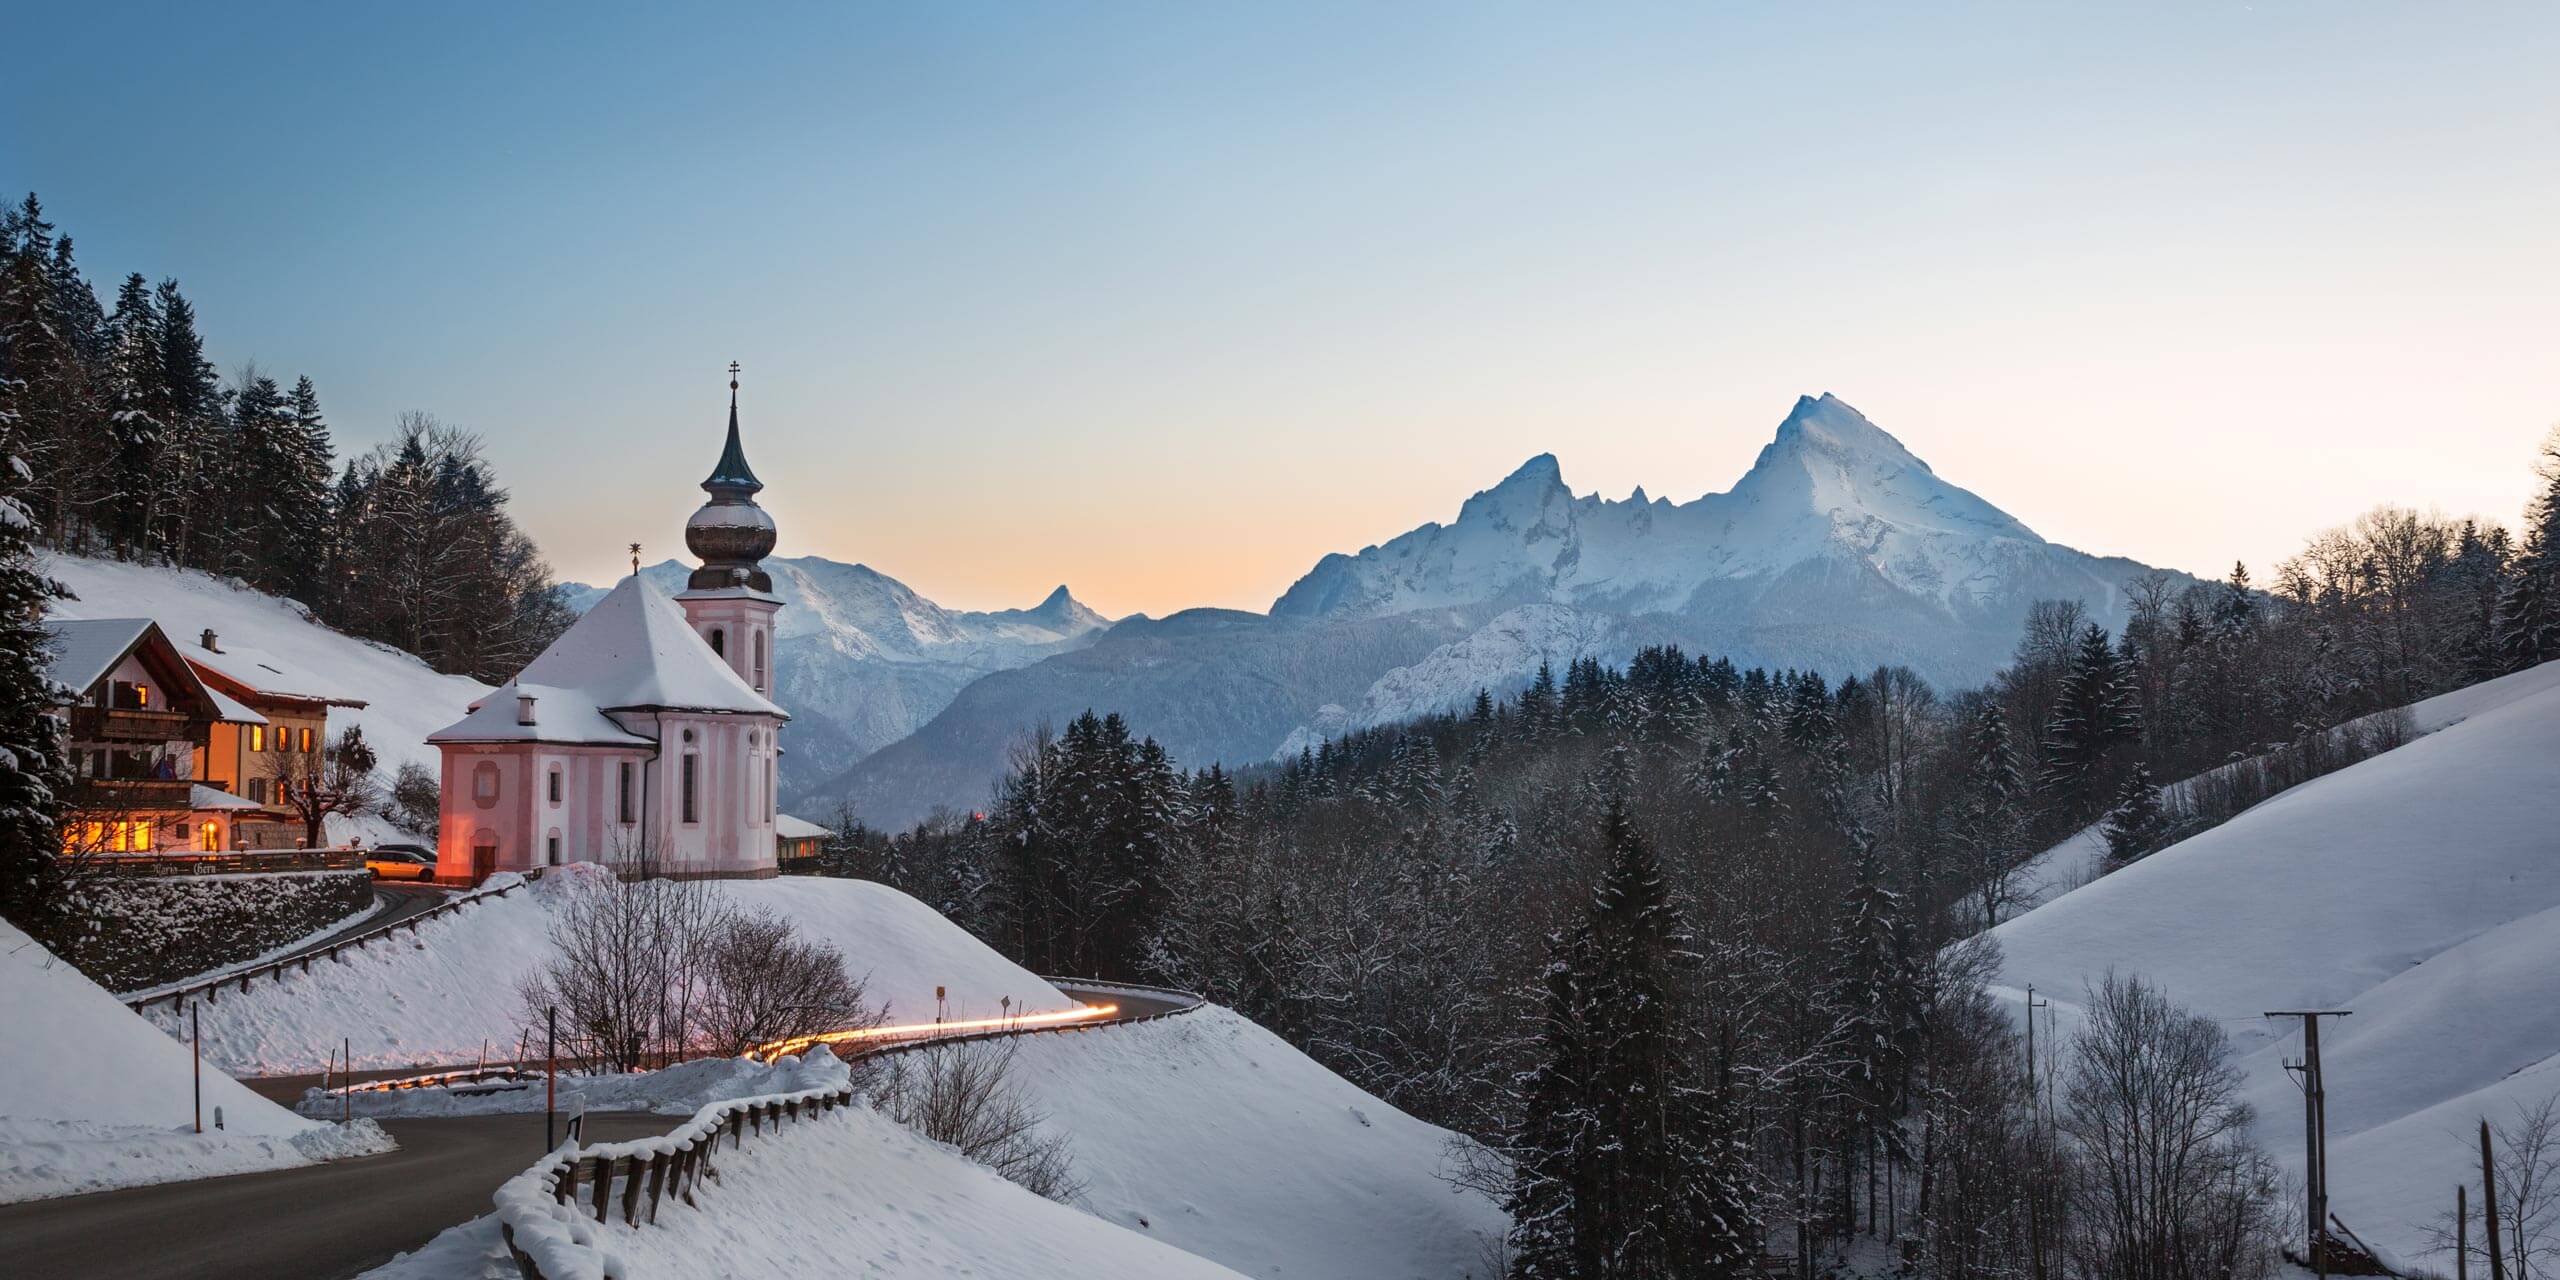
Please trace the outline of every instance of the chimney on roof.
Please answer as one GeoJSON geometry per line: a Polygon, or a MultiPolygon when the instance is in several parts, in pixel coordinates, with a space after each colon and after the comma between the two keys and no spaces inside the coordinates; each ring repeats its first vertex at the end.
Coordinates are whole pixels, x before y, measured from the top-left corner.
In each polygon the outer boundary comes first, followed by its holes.
{"type": "Polygon", "coordinates": [[[202,631],[200,639],[200,647],[211,652],[219,653],[217,633],[212,628],[207,628],[202,631]]]}
{"type": "Polygon", "coordinates": [[[517,724],[524,726],[536,725],[536,714],[535,710],[536,696],[528,694],[519,694],[517,698],[517,724]]]}

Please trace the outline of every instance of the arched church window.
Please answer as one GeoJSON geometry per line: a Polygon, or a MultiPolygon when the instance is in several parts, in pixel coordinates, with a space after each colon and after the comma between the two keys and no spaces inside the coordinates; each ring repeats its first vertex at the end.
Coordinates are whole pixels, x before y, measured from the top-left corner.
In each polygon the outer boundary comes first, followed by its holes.
{"type": "Polygon", "coordinates": [[[767,691],[766,659],[766,635],[759,630],[752,635],[752,654],[753,686],[760,693],[767,691]]]}
{"type": "Polygon", "coordinates": [[[716,627],[709,632],[709,643],[715,654],[725,657],[725,633],[724,629],[716,627]]]}

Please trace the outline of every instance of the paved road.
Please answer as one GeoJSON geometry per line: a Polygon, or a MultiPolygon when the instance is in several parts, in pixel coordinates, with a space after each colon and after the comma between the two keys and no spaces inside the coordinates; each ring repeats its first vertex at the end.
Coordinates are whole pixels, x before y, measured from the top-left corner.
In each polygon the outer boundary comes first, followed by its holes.
{"type": "Polygon", "coordinates": [[[1174,1011],[1186,1007],[1188,1002],[1109,988],[1088,988],[1066,983],[1052,983],[1059,991],[1077,1000],[1092,1004],[1116,1004],[1120,1009],[1114,1021],[1174,1011]]]}
{"type": "MultiPolygon", "coordinates": [[[[12,1280],[66,1280],[113,1275],[149,1276],[157,1280],[333,1280],[358,1274],[422,1244],[449,1227],[490,1212],[493,1191],[542,1156],[543,1122],[539,1114],[382,1121],[402,1146],[398,1153],[316,1166],[0,1206],[0,1255],[12,1280]]],[[[593,1112],[586,1120],[588,1142],[616,1141],[668,1132],[688,1117],[593,1112]]]]}
{"type": "Polygon", "coordinates": [[[279,958],[286,959],[317,952],[353,934],[380,928],[423,913],[443,903],[449,896],[448,890],[406,882],[392,882],[376,880],[374,886],[377,898],[388,902],[388,909],[322,937],[279,958]]]}

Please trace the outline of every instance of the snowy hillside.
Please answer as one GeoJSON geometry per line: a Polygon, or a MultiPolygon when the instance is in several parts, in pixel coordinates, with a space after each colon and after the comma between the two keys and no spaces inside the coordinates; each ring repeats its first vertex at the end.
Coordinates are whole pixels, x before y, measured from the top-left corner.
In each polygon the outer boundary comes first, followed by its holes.
{"type": "MultiPolygon", "coordinates": [[[[777,699],[794,717],[789,745],[804,766],[784,781],[784,802],[795,803],[811,783],[910,733],[944,709],[967,683],[990,672],[1012,669],[1077,646],[1110,623],[1059,587],[1035,608],[989,612],[950,611],[866,566],[811,556],[764,561],[785,607],[776,618],[777,699]]],[[[644,569],[644,575],[671,593],[683,590],[690,566],[671,560],[644,569]]],[[[562,598],[580,612],[602,597],[606,588],[571,584],[561,587],[562,598]]]]}
{"type": "Polygon", "coordinates": [[[196,1134],[190,1050],[126,1009],[116,999],[14,927],[0,922],[0,1007],[8,1032],[0,1038],[0,1203],[259,1169],[292,1167],[385,1148],[388,1142],[367,1122],[345,1130],[295,1116],[213,1069],[203,1073],[204,1134],[196,1134]],[[212,1129],[217,1107],[225,1128],[212,1129]]]}
{"type": "Polygon", "coordinates": [[[1946,687],[1983,681],[2013,653],[2022,614],[2035,599],[2077,598],[2103,626],[2121,626],[2126,583],[2147,567],[2051,544],[1977,495],[1948,482],[1847,404],[1828,396],[1801,399],[1735,487],[1681,505],[1636,494],[1621,502],[1569,491],[1555,457],[1543,454],[1465,502],[1451,524],[1429,524],[1353,555],[1328,555],[1261,615],[1205,610],[1114,626],[1068,652],[979,678],[914,734],[857,763],[838,780],[802,775],[807,808],[844,800],[874,824],[897,825],[940,805],[980,803],[1010,744],[1043,720],[1055,725],[1087,708],[1119,711],[1188,765],[1253,763],[1332,734],[1464,704],[1480,688],[1512,692],[1546,659],[1559,667],[1577,655],[1621,663],[1643,644],[1673,644],[1749,666],[1796,667],[1842,676],[1897,662],[1946,687]]]}
{"type": "Polygon", "coordinates": [[[2402,747],[2281,794],[2227,822],[2009,921],[1993,932],[2005,951],[2001,981],[2012,995],[2030,983],[2054,999],[2067,1035],[2074,1000],[2110,968],[2147,977],[2189,1008],[2220,1020],[2240,1045],[2263,1142],[2298,1168],[2301,1134],[2300,1099],[2280,1063],[2300,1051],[2298,1029],[2259,1018],[2268,1008],[2354,1009],[2325,1033],[2334,1210],[2364,1239],[2413,1260],[2422,1251],[2424,1228],[2475,1157],[2463,1136],[2480,1117],[2508,1118],[2512,1104],[2560,1094],[2560,1008],[2549,998],[2560,961],[2560,716],[2560,663],[2547,665],[2420,705],[2420,727],[2442,726],[2402,747]]]}
{"type": "MultiPolygon", "coordinates": [[[[471,1062],[489,1045],[492,1058],[513,1058],[522,1026],[517,982],[548,956],[549,905],[564,880],[554,875],[532,886],[426,922],[415,932],[343,954],[340,960],[222,996],[201,1010],[206,1061],[241,1076],[318,1072],[341,1037],[352,1038],[352,1060],[359,1070],[471,1062]]],[[[714,882],[742,910],[770,909],[791,921],[805,937],[841,948],[853,973],[866,976],[868,998],[904,1021],[935,1017],[935,988],[945,987],[950,1017],[994,1016],[1007,996],[1015,1009],[1040,1012],[1074,1003],[1039,978],[1015,966],[922,903],[885,886],[863,881],[793,877],[769,880],[714,882]]],[[[149,1015],[174,1030],[176,1014],[156,1005],[149,1015]]]]}
{"type": "Polygon", "coordinates": [[[359,723],[380,757],[386,777],[407,760],[435,767],[438,754],[424,742],[427,735],[457,720],[488,688],[466,677],[440,674],[406,652],[345,635],[313,620],[299,605],[194,571],[64,555],[46,555],[44,571],[70,588],[76,598],[57,602],[52,614],[69,618],[152,617],[174,642],[192,645],[207,628],[217,633],[224,650],[260,650],[323,692],[367,701],[363,710],[331,709],[331,727],[359,723]]]}
{"type": "MultiPolygon", "coordinates": [[[[887,1280],[970,1277],[980,1280],[1239,1280],[1235,1272],[1022,1190],[986,1169],[866,1108],[856,1107],[772,1131],[721,1159],[719,1181],[698,1192],[699,1207],[665,1206],[655,1224],[625,1225],[617,1214],[591,1227],[593,1248],[621,1263],[611,1274],[638,1277],[857,1275],[887,1280]]],[[[435,1280],[514,1276],[493,1215],[445,1232],[423,1249],[367,1274],[370,1280],[435,1280]]]]}
{"type": "Polygon", "coordinates": [[[1371,1097],[1241,1015],[1213,1006],[1179,1018],[1067,1035],[1027,1037],[1017,1043],[1016,1074],[1054,1130],[1069,1135],[1086,1209],[1104,1219],[1265,1280],[1320,1276],[1340,1280],[1451,1280],[1484,1275],[1484,1244],[1502,1235],[1508,1221],[1494,1203],[1440,1180],[1452,1135],[1371,1097]]]}

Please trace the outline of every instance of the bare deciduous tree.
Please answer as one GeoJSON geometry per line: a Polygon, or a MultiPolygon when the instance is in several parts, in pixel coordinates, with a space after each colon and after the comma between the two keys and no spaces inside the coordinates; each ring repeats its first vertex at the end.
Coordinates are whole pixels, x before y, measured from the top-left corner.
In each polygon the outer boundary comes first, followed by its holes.
{"type": "Polygon", "coordinates": [[[2080,1273],[2124,1280],[2198,1280],[2261,1276],[2271,1268],[2277,1183],[2272,1162],[2247,1136],[2252,1113],[2236,1096],[2240,1078],[2219,1024],[2185,1012],[2140,979],[2109,974],[2089,996],[2087,1021],[2074,1038],[2064,1070],[2057,1128],[2064,1140],[2069,1222],[2066,1248],[2080,1273]]]}
{"type": "Polygon", "coordinates": [[[882,1013],[864,1003],[865,982],[850,975],[838,947],[799,938],[788,921],[769,911],[733,917],[712,940],[707,951],[702,993],[693,1019],[695,1048],[708,1053],[741,1053],[756,1046],[791,1037],[879,1024],[882,1013]]]}
{"type": "MultiPolygon", "coordinates": [[[[2532,1280],[2560,1259],[2560,1094],[2533,1104],[2519,1102],[2509,1118],[2490,1122],[2497,1188],[2497,1206],[2507,1280],[2532,1280]]],[[[2461,1237],[2449,1209],[2431,1231],[2432,1242],[2441,1252],[2452,1253],[2461,1237]]],[[[2488,1256],[2484,1231],[2476,1223],[2468,1232],[2467,1246],[2474,1274],[2486,1274],[2488,1256]]],[[[2481,1213],[2485,1199],[2474,1185],[2470,1212],[2481,1213]]],[[[2474,1146],[2471,1132],[2456,1134],[2467,1154],[2474,1146]]]]}
{"type": "Polygon", "coordinates": [[[1045,1117],[1032,1108],[1011,1075],[1019,1047],[1012,1039],[939,1043],[893,1056],[870,1091],[874,1107],[929,1139],[947,1144],[1026,1189],[1053,1200],[1069,1202],[1082,1192],[1065,1136],[1041,1131],[1045,1117]]]}

